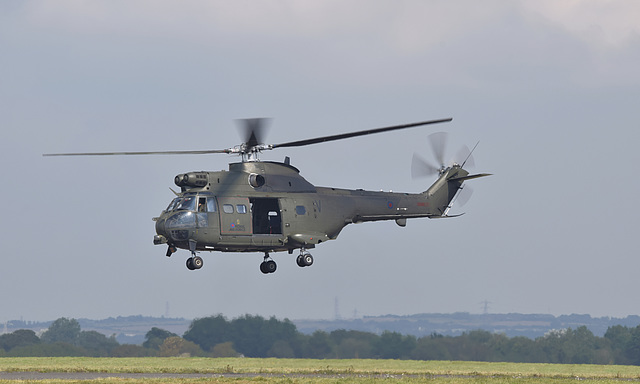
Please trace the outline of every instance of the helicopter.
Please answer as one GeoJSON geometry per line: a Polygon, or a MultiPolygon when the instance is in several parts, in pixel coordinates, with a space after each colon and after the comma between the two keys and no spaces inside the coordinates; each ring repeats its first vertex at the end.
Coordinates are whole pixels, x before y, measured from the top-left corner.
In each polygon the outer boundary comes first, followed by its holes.
{"type": "Polygon", "coordinates": [[[298,267],[310,267],[315,261],[309,250],[324,242],[336,239],[345,226],[354,223],[394,220],[398,226],[405,227],[409,218],[448,218],[460,216],[448,214],[453,202],[462,190],[464,181],[491,175],[487,173],[471,174],[462,167],[473,162],[472,153],[478,144],[470,151],[464,146],[458,155],[459,159],[446,166],[444,160],[445,132],[430,134],[429,140],[438,164],[433,165],[414,154],[412,165],[412,177],[437,175],[436,181],[425,191],[418,193],[402,193],[315,186],[300,175],[299,169],[293,166],[288,155],[283,162],[263,161],[258,157],[263,151],[291,147],[297,147],[410,128],[450,122],[452,118],[432,120],[275,144],[264,144],[263,137],[266,118],[240,119],[245,139],[242,144],[226,149],[174,151],[60,153],[42,154],[48,156],[166,155],[171,154],[237,154],[242,161],[230,163],[227,171],[193,171],[175,175],[174,182],[181,192],[173,191],[176,196],[154,221],[156,233],[152,243],[167,246],[166,256],[170,257],[180,249],[188,250],[190,254],[186,261],[186,267],[190,270],[202,269],[204,262],[199,253],[205,251],[260,253],[264,255],[259,270],[264,274],[275,273],[277,266],[270,253],[287,251],[290,255],[299,250],[296,260],[298,267]]]}

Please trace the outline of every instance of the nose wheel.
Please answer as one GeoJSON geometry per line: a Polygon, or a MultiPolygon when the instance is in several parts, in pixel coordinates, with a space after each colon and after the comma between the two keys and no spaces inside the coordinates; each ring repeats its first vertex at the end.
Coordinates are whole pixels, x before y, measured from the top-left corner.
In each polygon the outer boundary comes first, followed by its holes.
{"type": "Polygon", "coordinates": [[[189,270],[196,270],[202,268],[203,264],[203,259],[199,256],[195,256],[188,258],[186,262],[186,265],[189,270]]]}
{"type": "Polygon", "coordinates": [[[186,261],[186,265],[189,270],[196,270],[202,268],[203,264],[203,259],[199,256],[196,255],[196,241],[190,239],[189,242],[189,246],[191,253],[192,256],[186,261]]]}

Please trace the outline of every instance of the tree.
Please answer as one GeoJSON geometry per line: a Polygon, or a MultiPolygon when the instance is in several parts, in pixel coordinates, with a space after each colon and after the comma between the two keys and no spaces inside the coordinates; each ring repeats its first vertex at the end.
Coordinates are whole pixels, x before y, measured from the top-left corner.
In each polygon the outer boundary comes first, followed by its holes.
{"type": "Polygon", "coordinates": [[[96,331],[81,331],[78,335],[76,344],[77,346],[86,350],[89,356],[98,357],[105,357],[110,356],[112,350],[116,348],[120,344],[115,340],[115,336],[108,338],[103,334],[96,331]]]}
{"type": "Polygon", "coordinates": [[[372,345],[379,337],[373,333],[367,332],[340,329],[331,332],[330,337],[336,345],[336,356],[339,358],[369,358],[373,357],[372,350],[372,345]]]}
{"type": "Polygon", "coordinates": [[[47,343],[55,343],[60,342],[75,345],[76,342],[81,330],[80,324],[74,319],[68,319],[63,317],[54,321],[48,329],[48,330],[43,333],[41,337],[42,342],[47,343]]]}
{"type": "Polygon", "coordinates": [[[277,341],[283,341],[288,344],[296,340],[297,332],[295,325],[288,320],[280,321],[273,317],[267,320],[260,316],[245,315],[231,321],[230,325],[231,331],[231,338],[237,351],[248,357],[267,357],[269,352],[277,341]]]}
{"type": "Polygon", "coordinates": [[[159,356],[165,357],[180,356],[184,356],[188,357],[193,356],[203,356],[203,351],[199,346],[192,342],[184,339],[178,336],[173,336],[164,340],[162,344],[159,348],[159,356]]]}
{"type": "Polygon", "coordinates": [[[145,336],[145,340],[142,345],[145,348],[153,349],[158,350],[160,346],[164,341],[166,339],[170,337],[179,336],[176,334],[168,331],[157,327],[152,327],[150,331],[147,332],[145,336]]]}
{"type": "Polygon", "coordinates": [[[230,325],[222,315],[218,315],[194,320],[183,336],[185,340],[188,340],[193,342],[200,346],[200,348],[206,351],[210,351],[216,345],[224,342],[231,341],[230,332],[231,328],[230,325]]]}
{"type": "Polygon", "coordinates": [[[375,356],[385,359],[393,359],[408,358],[408,357],[416,346],[416,338],[410,335],[404,336],[397,332],[384,331],[378,340],[373,344],[373,352],[375,356]]]}
{"type": "Polygon", "coordinates": [[[640,325],[631,329],[630,332],[631,333],[629,341],[625,350],[625,355],[629,362],[634,365],[640,365],[640,325]]]}
{"type": "Polygon", "coordinates": [[[308,340],[307,344],[308,350],[308,357],[313,358],[330,358],[335,357],[334,350],[335,343],[333,341],[325,331],[316,330],[311,336],[308,340]]]}
{"type": "Polygon", "coordinates": [[[267,357],[284,358],[294,358],[295,356],[294,351],[287,341],[282,340],[278,340],[273,343],[270,349],[266,352],[267,357]]]}
{"type": "Polygon", "coordinates": [[[438,334],[434,333],[429,336],[421,338],[417,340],[416,347],[412,353],[411,358],[419,360],[452,360],[452,358],[447,347],[453,337],[445,337],[438,334]]]}
{"type": "Polygon", "coordinates": [[[233,343],[229,341],[215,345],[212,349],[210,353],[211,357],[238,357],[238,353],[233,347],[233,343]]]}
{"type": "Polygon", "coordinates": [[[35,332],[31,330],[21,329],[22,330],[17,330],[11,333],[0,335],[0,348],[4,349],[7,352],[14,348],[21,346],[25,346],[40,343],[40,339],[36,336],[35,332]]]}

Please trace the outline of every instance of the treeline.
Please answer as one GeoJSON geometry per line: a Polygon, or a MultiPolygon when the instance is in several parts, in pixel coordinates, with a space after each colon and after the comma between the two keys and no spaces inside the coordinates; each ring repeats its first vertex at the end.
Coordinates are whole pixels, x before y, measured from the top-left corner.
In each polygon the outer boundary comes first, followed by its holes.
{"type": "Polygon", "coordinates": [[[480,330],[466,332],[459,336],[444,336],[437,334],[419,338],[385,330],[381,335],[360,331],[338,330],[330,332],[317,331],[310,335],[301,334],[291,321],[247,315],[229,321],[224,316],[219,315],[194,320],[182,336],[155,327],[148,331],[143,345],[119,344],[114,336],[108,337],[96,331],[82,331],[76,319],[59,318],[39,337],[32,330],[20,330],[0,336],[0,356],[100,356],[123,357],[147,356],[270,357],[293,358],[353,358],[486,361],[585,364],[611,364],[640,365],[640,327],[610,326],[603,337],[596,336],[585,326],[550,332],[544,336],[534,339],[519,336],[510,338],[504,335],[480,330]]]}

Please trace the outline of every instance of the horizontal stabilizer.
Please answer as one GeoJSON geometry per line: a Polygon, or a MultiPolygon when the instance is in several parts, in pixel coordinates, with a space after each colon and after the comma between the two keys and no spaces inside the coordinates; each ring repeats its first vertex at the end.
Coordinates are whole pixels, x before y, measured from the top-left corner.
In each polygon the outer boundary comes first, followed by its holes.
{"type": "Polygon", "coordinates": [[[487,176],[491,176],[493,174],[485,173],[481,173],[483,174],[466,175],[468,176],[459,177],[455,177],[447,180],[450,181],[463,181],[467,180],[474,179],[487,176]]]}

